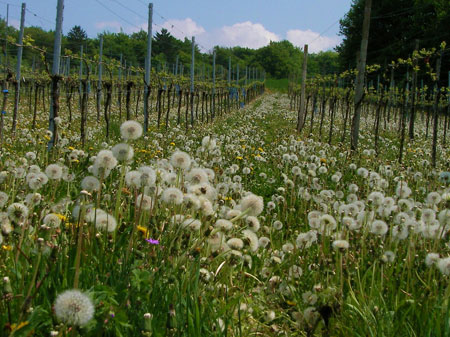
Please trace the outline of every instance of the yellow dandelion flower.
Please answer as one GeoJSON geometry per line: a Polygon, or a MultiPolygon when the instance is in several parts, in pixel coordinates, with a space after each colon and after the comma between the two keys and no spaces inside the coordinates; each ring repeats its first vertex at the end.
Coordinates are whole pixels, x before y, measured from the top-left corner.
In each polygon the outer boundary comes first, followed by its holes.
{"type": "Polygon", "coordinates": [[[145,227],[138,225],[137,228],[137,230],[143,234],[143,236],[147,238],[148,234],[148,229],[145,227]]]}
{"type": "Polygon", "coordinates": [[[66,216],[62,215],[63,214],[56,213],[55,215],[60,219],[63,221],[66,221],[67,220],[66,216]]]}
{"type": "Polygon", "coordinates": [[[240,156],[237,156],[236,159],[241,160],[244,158],[240,156]]]}
{"type": "Polygon", "coordinates": [[[66,228],[70,228],[73,227],[78,228],[79,226],[79,224],[77,223],[66,222],[65,225],[66,228]]]}
{"type": "Polygon", "coordinates": [[[23,322],[22,322],[18,324],[15,323],[11,325],[11,332],[13,332],[19,330],[25,326],[29,324],[29,322],[27,321],[23,322]]]}
{"type": "Polygon", "coordinates": [[[2,245],[2,249],[8,251],[10,251],[14,248],[10,245],[2,245]]]}

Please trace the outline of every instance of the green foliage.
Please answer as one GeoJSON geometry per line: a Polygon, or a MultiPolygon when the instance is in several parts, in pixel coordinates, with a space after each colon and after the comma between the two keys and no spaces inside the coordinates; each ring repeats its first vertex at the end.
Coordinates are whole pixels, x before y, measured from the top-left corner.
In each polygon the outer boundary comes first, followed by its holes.
{"type": "Polygon", "coordinates": [[[269,78],[267,79],[266,80],[266,87],[268,90],[281,92],[286,93],[287,93],[288,85],[288,80],[287,78],[279,79],[269,78]]]}
{"type": "MultiPolygon", "coordinates": [[[[303,51],[285,39],[279,42],[270,42],[267,46],[257,49],[252,49],[238,46],[230,48],[215,46],[216,56],[216,75],[218,79],[227,79],[229,59],[231,57],[232,69],[232,79],[236,79],[236,66],[238,63],[240,70],[240,79],[244,81],[246,68],[251,69],[246,76],[250,79],[262,79],[262,68],[270,78],[281,79],[286,78],[291,74],[300,74],[303,58],[303,51]],[[256,74],[253,69],[259,69],[256,74]]],[[[156,33],[152,42],[152,66],[158,71],[171,72],[178,56],[180,72],[183,64],[183,74],[189,74],[191,59],[191,40],[186,38],[182,41],[174,37],[165,28],[156,33]]],[[[143,68],[146,52],[147,31],[142,30],[131,34],[107,32],[102,33],[104,44],[103,52],[105,60],[119,60],[122,54],[123,61],[130,65],[143,68]]],[[[92,59],[99,53],[99,37],[89,39],[82,27],[75,25],[62,40],[62,49],[73,55],[79,55],[82,45],[84,57],[92,59]]],[[[308,75],[313,77],[318,74],[325,74],[336,73],[338,69],[336,52],[328,51],[309,55],[308,68],[308,75]]],[[[39,27],[26,27],[25,36],[33,45],[46,50],[46,61],[51,64],[54,38],[54,32],[46,31],[39,27]]],[[[202,52],[197,45],[195,52],[196,71],[208,77],[212,75],[212,51],[202,52]]],[[[23,57],[23,66],[31,66],[36,52],[25,47],[23,57]]],[[[16,46],[10,45],[8,49],[10,65],[15,63],[14,59],[17,51],[16,46]]],[[[11,41],[17,41],[18,31],[12,27],[8,27],[7,35],[11,38],[11,41]]],[[[4,21],[0,20],[0,35],[4,35],[4,21]]],[[[73,63],[71,67],[78,67],[78,61],[73,63]]],[[[37,68],[42,64],[37,61],[37,68]]]]}
{"type": "Polygon", "coordinates": [[[67,36],[67,48],[73,51],[79,50],[82,44],[86,41],[88,37],[86,32],[80,27],[82,26],[75,25],[69,32],[67,36]]]}
{"type": "MultiPolygon", "coordinates": [[[[418,39],[420,49],[424,48],[428,49],[439,46],[442,41],[450,41],[450,8],[447,0],[381,0],[372,2],[372,7],[367,58],[367,64],[375,63],[383,65],[399,58],[406,58],[411,55],[418,39]]],[[[356,53],[360,48],[364,6],[365,0],[354,0],[351,8],[344,18],[340,21],[340,32],[343,37],[343,42],[336,48],[339,53],[339,62],[342,70],[356,67],[356,53]]],[[[444,58],[441,71],[445,73],[450,69],[450,61],[444,58]]]]}

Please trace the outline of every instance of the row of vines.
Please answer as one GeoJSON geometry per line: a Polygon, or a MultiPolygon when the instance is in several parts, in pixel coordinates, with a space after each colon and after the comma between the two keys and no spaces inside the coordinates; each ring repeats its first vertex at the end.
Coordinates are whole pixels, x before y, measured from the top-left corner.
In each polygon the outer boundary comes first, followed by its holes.
{"type": "MultiPolygon", "coordinates": [[[[424,121],[425,127],[423,134],[426,140],[431,140],[431,153],[433,166],[437,166],[438,146],[446,147],[447,141],[447,134],[450,128],[450,73],[448,86],[444,85],[447,79],[440,73],[442,58],[449,50],[443,42],[439,49],[423,50],[415,50],[409,58],[393,61],[385,66],[375,65],[366,66],[364,95],[361,103],[362,107],[362,115],[366,117],[367,126],[373,131],[373,146],[377,154],[380,154],[379,143],[382,132],[389,129],[398,133],[398,161],[402,162],[405,149],[405,139],[407,134],[410,141],[414,140],[422,130],[415,130],[417,117],[424,121]]],[[[301,86],[294,80],[290,82],[289,87],[290,108],[299,111],[301,131],[311,135],[315,123],[319,123],[319,135],[324,137],[328,143],[337,142],[344,143],[353,131],[354,125],[353,115],[355,108],[355,92],[354,87],[357,70],[350,70],[337,75],[320,76],[308,79],[305,84],[305,109],[301,113],[301,86]],[[325,113],[329,115],[331,122],[329,130],[323,130],[325,113]],[[342,114],[342,118],[337,118],[338,113],[342,114]],[[343,123],[336,123],[337,119],[343,123]]]]}
{"type": "MultiPolygon", "coordinates": [[[[260,80],[249,81],[245,76],[240,81],[212,80],[195,80],[194,90],[191,86],[191,79],[185,76],[152,70],[150,83],[145,83],[145,69],[137,67],[126,67],[114,59],[100,61],[98,57],[90,59],[69,53],[65,55],[62,70],[59,75],[51,75],[45,56],[46,51],[25,41],[23,46],[34,50],[40,57],[41,69],[30,68],[22,70],[21,79],[17,78],[10,67],[4,66],[5,75],[1,82],[3,91],[1,123],[0,128],[0,146],[2,145],[5,131],[9,129],[13,136],[16,132],[19,107],[19,100],[24,103],[31,117],[31,129],[35,129],[38,112],[48,113],[51,104],[54,112],[53,118],[57,121],[62,110],[67,111],[69,124],[74,121],[74,116],[79,117],[79,136],[82,146],[86,141],[86,124],[90,114],[96,122],[104,122],[105,140],[110,136],[111,118],[116,118],[118,122],[137,118],[142,115],[142,106],[153,114],[158,129],[163,127],[166,129],[171,125],[183,126],[187,131],[197,123],[210,122],[217,116],[245,106],[258,96],[264,92],[264,81],[260,80]],[[106,70],[106,78],[102,78],[97,74],[92,74],[92,68],[101,67],[106,70]],[[67,71],[71,61],[79,64],[79,74],[67,71]],[[4,117],[12,109],[11,125],[5,125],[4,117]],[[111,115],[112,107],[117,107],[117,113],[111,115]],[[91,100],[96,110],[90,108],[91,100]],[[66,105],[66,109],[62,109],[61,103],[66,105]],[[8,97],[14,95],[13,101],[8,97]]],[[[55,144],[58,139],[57,123],[55,123],[54,132],[55,144]]],[[[145,117],[143,130],[148,131],[149,121],[145,117]]],[[[144,111],[143,115],[148,117],[148,112],[144,111]]]]}

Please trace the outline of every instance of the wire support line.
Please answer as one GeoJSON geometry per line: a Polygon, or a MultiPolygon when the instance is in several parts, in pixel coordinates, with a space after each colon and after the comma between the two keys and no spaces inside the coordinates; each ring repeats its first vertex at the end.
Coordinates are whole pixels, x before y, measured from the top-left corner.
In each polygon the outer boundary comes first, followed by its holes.
{"type": "Polygon", "coordinates": [[[16,7],[21,7],[21,5],[14,4],[3,1],[0,1],[0,3],[7,5],[8,5],[16,7]]]}
{"type": "Polygon", "coordinates": [[[343,18],[340,18],[337,20],[328,27],[323,31],[316,37],[311,41],[307,44],[309,45],[311,44],[320,38],[324,36],[321,36],[328,31],[338,23],[343,18]]]}
{"type": "Polygon", "coordinates": [[[26,8],[26,11],[33,15],[35,17],[41,20],[41,24],[43,19],[43,21],[45,21],[50,24],[54,25],[55,23],[55,21],[50,20],[37,14],[30,10],[31,9],[26,8]]]}
{"type": "Polygon", "coordinates": [[[136,25],[132,23],[115,12],[107,6],[98,0],[94,0],[104,8],[117,17],[126,23],[140,30],[144,29],[143,28],[136,25]]]}
{"type": "Polygon", "coordinates": [[[129,11],[142,19],[147,20],[147,18],[146,18],[139,13],[135,11],[129,7],[128,7],[124,5],[120,2],[117,0],[109,0],[117,4],[123,8],[129,11]]]}

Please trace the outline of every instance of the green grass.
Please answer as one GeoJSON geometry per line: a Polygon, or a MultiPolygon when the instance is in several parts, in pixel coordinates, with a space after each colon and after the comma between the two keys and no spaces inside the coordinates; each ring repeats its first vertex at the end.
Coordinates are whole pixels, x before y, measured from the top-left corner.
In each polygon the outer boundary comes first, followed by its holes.
{"type": "MultiPolygon", "coordinates": [[[[403,220],[394,218],[401,210],[396,188],[400,178],[408,183],[414,208],[407,214],[419,221],[425,208],[434,208],[437,215],[450,206],[450,199],[433,206],[426,204],[427,194],[433,190],[441,194],[450,189],[437,181],[435,172],[421,160],[429,157],[428,144],[423,138],[423,123],[418,125],[419,136],[406,147],[404,165],[397,164],[398,141],[395,127],[383,130],[379,156],[367,151],[373,146],[372,114],[363,115],[360,149],[351,156],[347,155],[348,139],[340,144],[342,124],[340,112],[332,124],[327,113],[321,135],[317,114],[311,129],[309,119],[302,134],[295,131],[297,112],[289,110],[289,98],[277,93],[260,97],[244,109],[217,116],[212,124],[199,124],[186,132],[183,124],[176,130],[156,130],[154,113],[150,117],[151,126],[148,135],[128,143],[136,150],[134,160],[114,168],[109,176],[101,179],[101,189],[81,194],[81,180],[88,175],[98,149],[104,149],[104,123],[97,123],[92,113],[85,156],[79,154],[77,160],[70,160],[77,137],[79,122],[61,124],[61,131],[72,140],[48,156],[44,130],[30,136],[22,130],[4,146],[9,152],[0,159],[0,170],[7,173],[0,186],[9,198],[0,209],[6,211],[13,202],[26,202],[26,196],[34,192],[20,172],[38,164],[44,171],[49,163],[66,163],[75,180],[51,180],[38,190],[42,198],[39,204],[30,204],[28,216],[24,224],[12,219],[12,232],[3,235],[0,247],[0,268],[3,285],[0,306],[0,327],[12,327],[1,331],[0,336],[48,336],[54,330],[61,336],[410,336],[449,336],[449,279],[434,266],[425,266],[426,253],[435,252],[444,258],[449,255],[448,238],[425,237],[411,226],[408,238],[401,240],[393,237],[393,229],[403,220]],[[161,188],[178,187],[186,196],[192,187],[184,171],[161,167],[177,148],[191,154],[199,167],[209,167],[215,174],[208,184],[213,187],[228,186],[228,190],[212,198],[213,213],[192,203],[170,204],[153,190],[123,182],[125,173],[147,165],[158,171],[156,186],[161,188]],[[95,307],[94,316],[87,325],[79,327],[59,322],[52,307],[58,295],[75,285],[90,297],[95,307]],[[246,196],[247,190],[264,198],[264,209],[258,217],[261,227],[255,235],[269,240],[268,246],[253,251],[245,234],[248,219],[227,213],[246,196]],[[96,222],[72,214],[73,207],[85,203],[92,204],[117,219],[118,227],[109,233],[96,226],[96,222]],[[312,211],[319,211],[336,219],[336,226],[328,234],[322,229],[308,247],[297,241],[299,234],[305,234],[316,226],[309,218],[312,211]],[[351,183],[359,187],[354,194],[364,207],[360,230],[346,228],[341,211],[349,211],[351,183]],[[216,247],[217,220],[226,218],[232,222],[232,227],[220,233],[219,242],[241,237],[243,245],[230,251],[216,247]],[[373,190],[392,197],[397,206],[386,216],[368,197],[373,190]],[[370,214],[387,222],[391,230],[385,235],[373,235],[370,228],[370,214]],[[171,220],[175,213],[198,220],[202,223],[197,230],[171,220]],[[65,218],[59,227],[42,226],[47,213],[57,213],[65,218]],[[152,210],[143,210],[137,200],[139,193],[148,193],[155,204],[152,210]],[[365,178],[350,167],[352,163],[380,174],[380,178],[365,178]],[[213,135],[217,142],[216,148],[208,150],[201,145],[204,135],[213,135]],[[336,239],[347,240],[349,248],[336,249],[332,246],[336,239]],[[36,151],[36,159],[23,160],[27,151],[36,151]],[[178,177],[175,182],[164,179],[169,170],[178,177]],[[327,143],[329,130],[334,131],[330,147],[327,143]],[[150,244],[145,238],[158,239],[160,244],[150,244]],[[294,267],[301,268],[304,274],[295,276],[294,267]],[[395,254],[393,260],[387,260],[387,250],[395,254]],[[385,172],[388,163],[392,174],[385,172]],[[381,184],[382,177],[388,184],[381,184]]],[[[120,142],[118,113],[112,115],[110,145],[120,142]]],[[[269,89],[276,84],[281,88],[284,80],[269,80],[269,89]]],[[[442,147],[442,157],[447,158],[450,152],[442,147]]],[[[20,115],[26,126],[26,115],[20,115]]]]}
{"type": "Polygon", "coordinates": [[[288,87],[288,80],[287,78],[279,79],[268,78],[267,80],[266,78],[266,88],[270,90],[271,91],[275,91],[285,93],[287,93],[288,87]]]}

